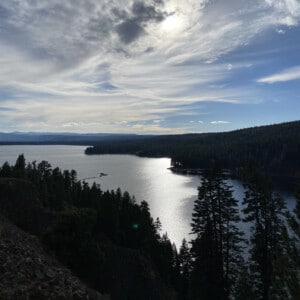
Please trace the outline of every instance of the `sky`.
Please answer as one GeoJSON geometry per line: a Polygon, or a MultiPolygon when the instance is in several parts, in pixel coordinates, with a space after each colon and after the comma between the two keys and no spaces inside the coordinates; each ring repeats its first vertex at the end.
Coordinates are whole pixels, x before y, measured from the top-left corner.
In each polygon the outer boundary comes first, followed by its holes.
{"type": "Polygon", "coordinates": [[[224,131],[296,120],[300,119],[300,0],[86,0],[0,0],[0,132],[49,132],[167,134],[194,132],[198,133],[224,131]]]}

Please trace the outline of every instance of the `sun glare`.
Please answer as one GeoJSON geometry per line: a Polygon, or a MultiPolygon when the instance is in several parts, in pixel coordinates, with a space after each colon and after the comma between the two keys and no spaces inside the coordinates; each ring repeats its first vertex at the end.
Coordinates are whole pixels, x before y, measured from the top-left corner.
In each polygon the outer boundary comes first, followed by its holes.
{"type": "Polygon", "coordinates": [[[182,21],[179,17],[175,15],[170,15],[162,24],[162,29],[165,31],[175,31],[179,29],[181,27],[182,21]]]}

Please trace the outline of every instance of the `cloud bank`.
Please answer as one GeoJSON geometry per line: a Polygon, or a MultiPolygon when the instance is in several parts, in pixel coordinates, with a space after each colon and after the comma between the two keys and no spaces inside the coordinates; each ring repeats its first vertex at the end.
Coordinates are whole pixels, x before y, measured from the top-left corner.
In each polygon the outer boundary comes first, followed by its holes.
{"type": "MultiPolygon", "coordinates": [[[[164,122],[154,123],[150,121],[182,115],[182,106],[200,102],[217,102],[240,103],[248,102],[254,96],[224,83],[229,80],[232,73],[246,69],[248,64],[221,62],[223,57],[238,49],[247,47],[259,36],[270,30],[287,30],[298,25],[300,18],[300,3],[295,0],[255,0],[250,2],[245,0],[185,0],[112,0],[108,1],[82,0],[11,0],[0,3],[0,103],[3,108],[0,112],[2,130],[33,130],[64,131],[68,128],[75,131],[106,132],[142,132],[157,133],[183,132],[185,128],[164,122]]],[[[258,82],[275,82],[282,78],[293,78],[299,76],[299,67],[268,77],[259,79],[258,82]]]]}

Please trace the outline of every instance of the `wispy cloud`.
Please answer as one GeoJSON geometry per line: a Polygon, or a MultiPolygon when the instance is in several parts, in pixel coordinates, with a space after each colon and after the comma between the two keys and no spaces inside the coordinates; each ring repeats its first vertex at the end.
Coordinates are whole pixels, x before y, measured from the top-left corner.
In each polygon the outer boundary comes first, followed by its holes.
{"type": "Polygon", "coordinates": [[[228,124],[231,122],[225,121],[220,120],[218,121],[212,121],[211,124],[228,124]]]}
{"type": "Polygon", "coordinates": [[[294,80],[299,80],[300,78],[300,66],[296,66],[296,67],[289,68],[282,71],[278,73],[265,77],[258,79],[257,82],[262,83],[268,83],[270,84],[278,82],[284,82],[294,80]]]}
{"type": "Polygon", "coordinates": [[[271,7],[275,8],[278,17],[278,23],[289,26],[293,26],[297,25],[299,21],[300,9],[300,5],[299,1],[295,0],[265,0],[267,4],[271,7]]]}

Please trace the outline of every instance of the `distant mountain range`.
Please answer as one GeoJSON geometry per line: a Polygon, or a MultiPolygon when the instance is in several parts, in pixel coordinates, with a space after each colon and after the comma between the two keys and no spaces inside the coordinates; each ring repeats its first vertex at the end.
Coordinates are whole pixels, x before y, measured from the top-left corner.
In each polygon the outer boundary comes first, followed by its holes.
{"type": "Polygon", "coordinates": [[[82,134],[76,133],[70,133],[66,132],[62,133],[36,132],[13,132],[11,133],[0,133],[0,144],[23,144],[27,143],[34,144],[81,144],[94,143],[98,141],[105,140],[122,140],[130,138],[131,140],[139,136],[132,134],[121,134],[99,133],[86,133],[82,134]]]}

